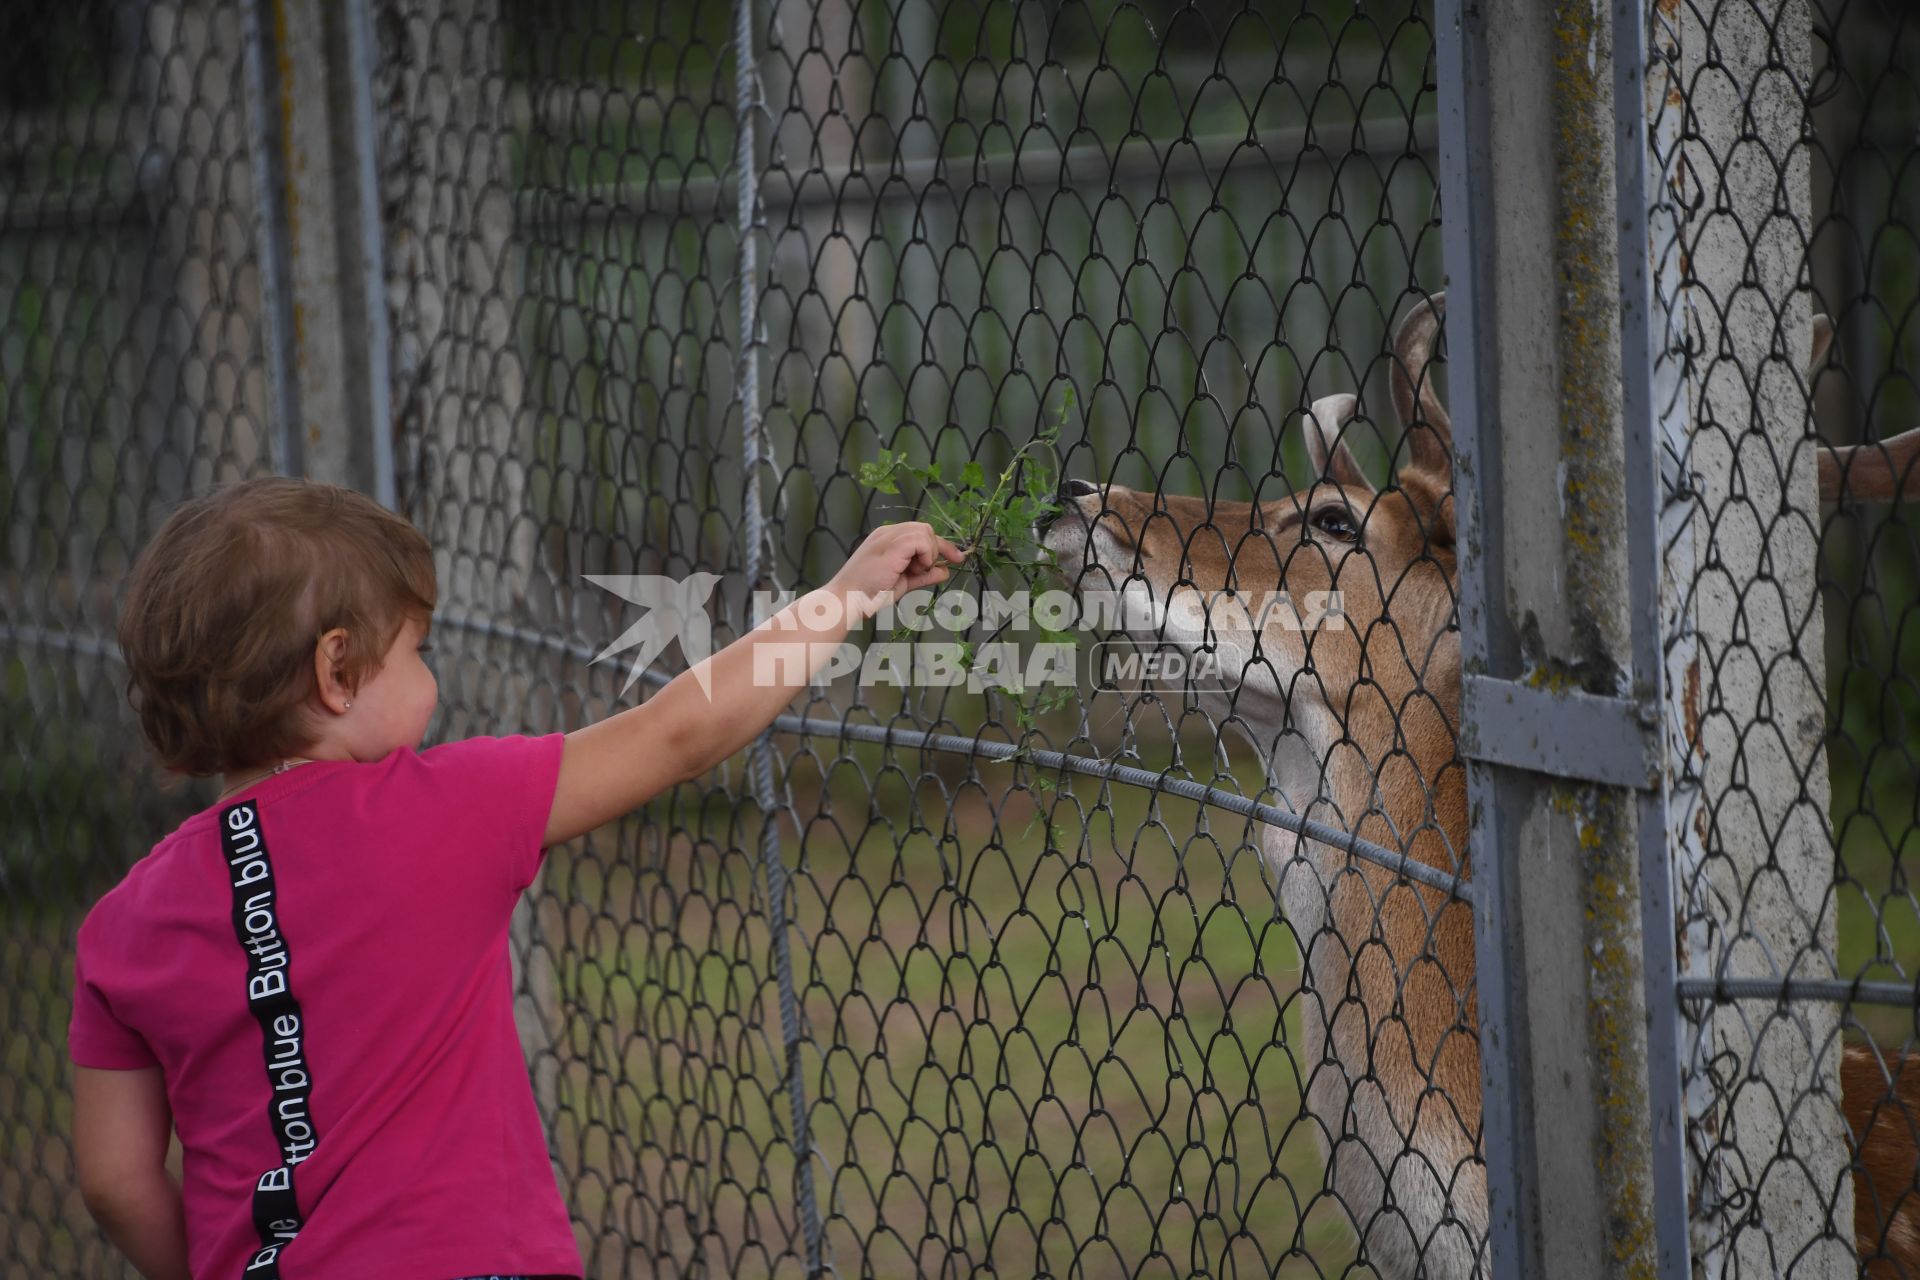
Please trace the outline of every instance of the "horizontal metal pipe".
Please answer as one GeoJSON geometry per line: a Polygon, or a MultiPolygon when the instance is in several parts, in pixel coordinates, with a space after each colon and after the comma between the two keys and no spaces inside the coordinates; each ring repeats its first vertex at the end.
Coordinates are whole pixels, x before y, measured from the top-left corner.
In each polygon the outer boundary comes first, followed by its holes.
{"type": "Polygon", "coordinates": [[[1920,988],[1913,984],[1842,979],[1714,978],[1687,977],[1677,980],[1676,989],[1682,999],[1798,1001],[1880,1005],[1913,1008],[1920,1005],[1920,988]]]}
{"type": "Polygon", "coordinates": [[[150,220],[146,204],[135,190],[81,189],[65,192],[16,192],[0,195],[0,235],[43,231],[70,232],[144,225],[150,220]]]}
{"type": "MultiPolygon", "coordinates": [[[[1394,158],[1434,150],[1438,130],[1431,116],[1359,120],[1348,126],[1295,127],[1264,132],[1208,135],[1154,146],[1132,138],[1116,160],[1100,144],[976,157],[933,157],[896,162],[861,162],[820,170],[771,170],[761,181],[761,203],[769,214],[788,209],[854,205],[918,199],[935,186],[964,190],[983,186],[1001,188],[1022,183],[1050,188],[1102,180],[1109,184],[1156,178],[1187,178],[1216,172],[1244,148],[1260,148],[1271,164],[1334,159],[1360,152],[1394,158]],[[784,191],[776,178],[789,175],[784,191]]],[[[515,194],[516,218],[534,228],[554,228],[588,222],[688,214],[718,217],[727,212],[732,172],[679,180],[603,184],[568,190],[527,190],[515,194]]]]}
{"type": "MultiPolygon", "coordinates": [[[[918,749],[1003,762],[1019,758],[1036,767],[1058,769],[1078,775],[1178,797],[1313,839],[1472,905],[1472,883],[1321,822],[1229,792],[1133,766],[1008,743],[878,725],[852,724],[787,715],[777,718],[771,727],[777,732],[918,749]]],[[[434,626],[550,650],[591,665],[597,654],[592,648],[512,625],[461,615],[443,613],[435,615],[434,626]]],[[[110,639],[89,637],[32,626],[0,625],[0,639],[119,660],[118,648],[110,639]]],[[[648,670],[641,678],[658,688],[672,677],[648,670]]]]}
{"type": "Polygon", "coordinates": [[[928,750],[1005,762],[1018,758],[1036,767],[1051,768],[1194,801],[1219,810],[1254,819],[1321,842],[1472,904],[1472,883],[1318,821],[1206,785],[1126,765],[1053,751],[918,730],[781,716],[774,721],[774,731],[928,750]]]}
{"type": "MultiPolygon", "coordinates": [[[[1472,904],[1472,883],[1336,828],[1282,809],[1185,779],[1177,779],[1136,767],[1053,751],[920,730],[786,716],[777,717],[771,728],[777,732],[926,750],[1003,762],[1019,758],[1038,768],[1056,768],[1079,775],[1175,796],[1311,838],[1472,904]]],[[[436,616],[436,623],[467,632],[545,648],[591,663],[597,655],[593,649],[520,628],[487,620],[445,614],[436,616]]],[[[651,670],[642,673],[643,680],[658,687],[672,678],[651,670]]]]}

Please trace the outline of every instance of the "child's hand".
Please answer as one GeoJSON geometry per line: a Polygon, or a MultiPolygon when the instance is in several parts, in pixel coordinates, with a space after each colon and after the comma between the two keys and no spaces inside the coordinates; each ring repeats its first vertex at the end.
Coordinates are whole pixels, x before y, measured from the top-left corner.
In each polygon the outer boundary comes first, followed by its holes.
{"type": "Polygon", "coordinates": [[[926,522],[906,522],[879,527],[864,540],[828,586],[851,605],[850,625],[864,621],[882,606],[911,590],[945,581],[950,575],[949,564],[959,564],[967,554],[949,541],[938,537],[926,522]]]}

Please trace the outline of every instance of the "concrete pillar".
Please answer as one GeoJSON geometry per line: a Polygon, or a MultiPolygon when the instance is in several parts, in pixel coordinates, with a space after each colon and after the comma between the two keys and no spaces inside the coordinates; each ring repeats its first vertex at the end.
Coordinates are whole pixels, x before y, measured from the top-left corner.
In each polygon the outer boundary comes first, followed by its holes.
{"type": "Polygon", "coordinates": [[[269,181],[259,188],[274,205],[270,212],[283,254],[272,289],[285,291],[278,313],[287,405],[295,417],[281,469],[369,493],[390,506],[394,500],[392,431],[387,370],[387,315],[380,289],[382,246],[374,179],[370,78],[372,55],[365,0],[284,0],[253,12],[264,44],[258,69],[258,86],[265,95],[269,181]]]}
{"type": "MultiPolygon", "coordinates": [[[[1677,35],[1688,128],[1684,147],[1686,277],[1683,283],[1693,356],[1687,371],[1689,466],[1695,492],[1690,620],[1699,647],[1694,667],[1704,860],[1685,889],[1705,944],[1687,956],[1693,976],[1831,977],[1835,935],[1825,738],[1825,628],[1815,580],[1821,528],[1804,372],[1811,352],[1811,312],[1804,282],[1811,227],[1809,113],[1812,31],[1806,0],[1743,0],[1705,10],[1681,5],[1677,35]]],[[[1791,1258],[1796,1276],[1855,1274],[1847,1145],[1838,1099],[1839,1008],[1833,1004],[1751,1000],[1696,1011],[1691,1059],[1712,1071],[1711,1091],[1695,1088],[1691,1140],[1699,1181],[1693,1250],[1710,1274],[1769,1275],[1791,1258]]]]}
{"type": "Polygon", "coordinates": [[[401,504],[440,549],[442,605],[449,612],[492,618],[510,617],[527,598],[534,574],[537,530],[529,513],[527,456],[533,430],[526,408],[520,308],[526,257],[514,223],[513,124],[501,55],[502,17],[494,0],[386,0],[376,7],[375,27],[383,34],[382,113],[405,124],[382,144],[388,302],[403,340],[396,349],[394,405],[399,424],[401,504]]]}

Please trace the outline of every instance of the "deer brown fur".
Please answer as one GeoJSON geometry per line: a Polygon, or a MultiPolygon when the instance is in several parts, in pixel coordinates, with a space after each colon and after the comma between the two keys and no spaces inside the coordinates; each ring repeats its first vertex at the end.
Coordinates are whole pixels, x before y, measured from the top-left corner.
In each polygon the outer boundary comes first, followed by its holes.
{"type": "MultiPolygon", "coordinates": [[[[1220,723],[1232,723],[1260,755],[1271,781],[1295,809],[1445,872],[1467,873],[1465,774],[1455,745],[1461,699],[1450,420],[1431,379],[1431,353],[1442,317],[1440,297],[1414,308],[1396,335],[1391,390],[1406,430],[1394,484],[1375,488],[1341,437],[1358,404],[1351,394],[1325,397],[1307,415],[1307,443],[1320,477],[1310,487],[1267,502],[1244,503],[1078,484],[1044,537],[1076,588],[1152,598],[1127,626],[1142,640],[1219,649],[1223,671],[1242,673],[1238,687],[1195,690],[1220,723]],[[1344,626],[1303,629],[1267,624],[1239,602],[1279,589],[1294,601],[1338,591],[1344,626]],[[1201,609],[1169,609],[1185,592],[1206,602],[1201,609]]],[[[1471,911],[1462,903],[1332,847],[1269,828],[1261,839],[1306,963],[1301,1045],[1307,1110],[1328,1163],[1328,1180],[1353,1220],[1369,1261],[1384,1277],[1463,1276],[1484,1272],[1487,1204],[1479,1141],[1482,1097],[1471,911]]],[[[1920,1275],[1920,1191],[1915,1188],[1916,1131],[1920,1131],[1920,1070],[1849,1045],[1842,1073],[1847,1121],[1857,1139],[1856,1235],[1869,1275],[1920,1275]]],[[[1820,451],[1820,495],[1882,500],[1920,491],[1920,430],[1881,444],[1820,451]]],[[[1824,316],[1816,322],[1815,364],[1832,334],[1824,316]]]]}

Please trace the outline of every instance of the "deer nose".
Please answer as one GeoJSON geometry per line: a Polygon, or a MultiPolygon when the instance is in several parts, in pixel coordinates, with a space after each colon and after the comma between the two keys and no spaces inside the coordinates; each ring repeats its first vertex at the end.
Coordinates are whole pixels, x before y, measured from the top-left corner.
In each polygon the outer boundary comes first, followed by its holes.
{"type": "Polygon", "coordinates": [[[1035,525],[1035,535],[1043,535],[1052,524],[1070,512],[1076,517],[1085,520],[1076,501],[1081,498],[1098,494],[1100,490],[1098,486],[1076,479],[1062,479],[1057,488],[1053,511],[1045,515],[1035,525]]]}

